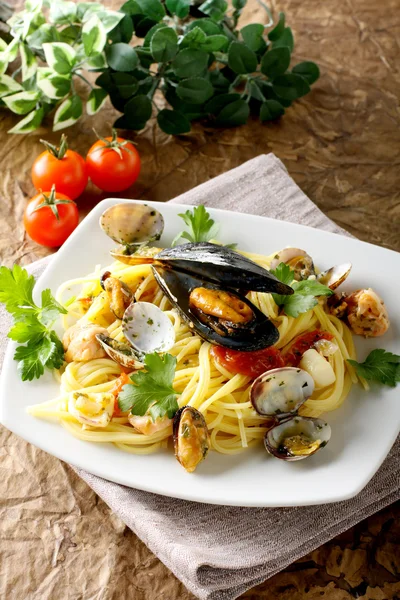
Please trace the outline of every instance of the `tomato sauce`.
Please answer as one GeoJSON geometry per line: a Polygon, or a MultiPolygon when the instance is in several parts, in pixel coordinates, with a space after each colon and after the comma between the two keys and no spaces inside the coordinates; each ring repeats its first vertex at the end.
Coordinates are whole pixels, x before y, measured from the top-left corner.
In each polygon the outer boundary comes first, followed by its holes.
{"type": "Polygon", "coordinates": [[[304,353],[308,350],[314,347],[316,342],[322,339],[332,341],[335,337],[330,333],[319,329],[299,335],[292,343],[288,350],[284,353],[283,357],[287,366],[297,367],[299,364],[304,353]]]}
{"type": "Polygon", "coordinates": [[[239,373],[254,378],[269,370],[285,366],[285,363],[280,351],[274,347],[269,347],[261,350],[245,352],[234,350],[219,346],[213,346],[211,350],[211,354],[220,365],[233,373],[239,373]]]}

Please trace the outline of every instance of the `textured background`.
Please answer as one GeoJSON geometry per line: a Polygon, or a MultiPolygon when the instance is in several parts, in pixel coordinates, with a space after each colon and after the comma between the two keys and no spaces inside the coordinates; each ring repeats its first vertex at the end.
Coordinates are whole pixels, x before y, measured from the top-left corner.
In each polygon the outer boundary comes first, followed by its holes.
{"type": "MultiPolygon", "coordinates": [[[[270,3],[275,13],[283,9],[295,34],[295,59],[317,61],[323,74],[307,97],[293,105],[280,123],[261,125],[255,120],[244,127],[222,131],[195,126],[191,134],[174,139],[157,130],[153,121],[135,138],[144,163],[139,180],[124,196],[165,201],[259,154],[274,151],[306,194],[330,217],[359,238],[400,250],[400,113],[398,100],[400,93],[400,0],[290,0],[270,3]]],[[[0,598],[22,600],[90,600],[136,599],[141,600],[194,600],[180,583],[66,465],[0,429],[0,598]]],[[[394,505],[355,527],[242,597],[248,600],[351,600],[400,600],[400,505],[394,505]]],[[[40,136],[55,142],[59,139],[46,128],[28,136],[7,136],[6,132],[15,122],[14,117],[0,111],[0,254],[1,264],[28,263],[49,253],[26,238],[21,220],[26,200],[33,192],[29,171],[34,157],[41,151],[40,136]]],[[[116,112],[109,106],[98,116],[87,118],[68,130],[70,146],[84,154],[94,140],[93,125],[103,136],[108,134],[116,112]]],[[[79,201],[82,217],[103,196],[91,187],[79,201]]],[[[264,20],[263,12],[254,0],[250,0],[241,23],[264,20]]],[[[117,2],[106,3],[117,8],[117,2]]]]}

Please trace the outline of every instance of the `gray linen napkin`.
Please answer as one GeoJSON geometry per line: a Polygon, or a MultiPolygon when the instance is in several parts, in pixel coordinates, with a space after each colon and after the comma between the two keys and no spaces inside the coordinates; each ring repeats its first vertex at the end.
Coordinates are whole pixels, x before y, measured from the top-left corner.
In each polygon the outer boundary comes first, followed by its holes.
{"type": "MultiPolygon", "coordinates": [[[[260,509],[215,506],[168,498],[115,484],[78,469],[79,474],[168,567],[192,593],[202,600],[233,600],[245,591],[275,574],[293,562],[368,516],[400,498],[400,437],[375,476],[359,495],[350,500],[333,504],[294,508],[260,509]]],[[[258,157],[178,197],[171,202],[190,204],[200,204],[272,217],[313,226],[329,231],[347,234],[325,216],[301,191],[289,176],[283,164],[273,155],[258,157]]],[[[4,350],[4,337],[8,326],[4,313],[0,315],[1,330],[0,363],[4,350]]],[[[44,259],[31,266],[30,270],[36,276],[40,275],[49,259],[44,259]]]]}

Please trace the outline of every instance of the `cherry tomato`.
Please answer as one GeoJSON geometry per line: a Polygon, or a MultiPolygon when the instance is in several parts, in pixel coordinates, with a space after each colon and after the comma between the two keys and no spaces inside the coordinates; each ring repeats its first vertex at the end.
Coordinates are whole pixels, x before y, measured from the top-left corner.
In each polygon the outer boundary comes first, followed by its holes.
{"type": "Polygon", "coordinates": [[[127,373],[123,372],[115,381],[115,386],[111,389],[111,393],[115,396],[114,409],[113,417],[119,417],[123,415],[123,414],[119,407],[118,400],[118,396],[122,389],[124,385],[132,383],[131,379],[127,373]]]}
{"type": "Polygon", "coordinates": [[[93,183],[102,190],[110,192],[116,192],[124,190],[128,188],[135,182],[139,175],[141,164],[139,154],[133,144],[122,138],[118,138],[114,129],[112,137],[99,139],[89,150],[86,158],[86,162],[88,174],[93,183]]]}
{"type": "Polygon", "coordinates": [[[295,338],[290,347],[284,354],[284,358],[287,365],[295,367],[299,364],[303,354],[309,349],[312,348],[317,341],[324,339],[331,341],[334,337],[331,333],[317,329],[313,331],[302,334],[295,338]]]}
{"type": "Polygon", "coordinates": [[[28,234],[33,240],[39,244],[50,247],[58,247],[62,245],[76,227],[78,225],[79,217],[77,206],[72,200],[65,195],[56,192],[54,185],[51,192],[45,192],[38,194],[32,198],[27,205],[24,212],[24,225],[28,234]]]}
{"type": "Polygon", "coordinates": [[[59,148],[47,142],[43,141],[46,148],[44,152],[40,154],[33,164],[32,169],[32,180],[35,187],[38,191],[49,190],[55,185],[58,193],[65,194],[73,200],[82,194],[88,182],[87,168],[84,158],[76,152],[68,149],[65,135],[62,135],[59,148]]]}
{"type": "Polygon", "coordinates": [[[219,346],[213,346],[211,350],[211,354],[218,363],[232,373],[238,373],[255,378],[267,371],[276,368],[283,367],[285,363],[279,350],[274,347],[269,347],[261,350],[246,352],[239,351],[219,346]]]}

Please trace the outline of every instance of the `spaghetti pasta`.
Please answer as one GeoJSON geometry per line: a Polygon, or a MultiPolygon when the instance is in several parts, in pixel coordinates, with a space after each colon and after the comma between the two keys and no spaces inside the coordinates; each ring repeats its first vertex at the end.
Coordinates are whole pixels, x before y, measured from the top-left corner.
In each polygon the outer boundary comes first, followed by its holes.
{"type": "MultiPolygon", "coordinates": [[[[106,269],[135,291],[135,299],[153,303],[164,311],[173,324],[176,340],[169,352],[177,359],[174,388],[179,394],[178,402],[180,406],[191,405],[204,415],[211,436],[211,448],[223,454],[236,454],[260,443],[265,434],[265,419],[255,412],[249,400],[249,392],[252,382],[249,376],[232,373],[216,361],[210,353],[211,346],[190,329],[157,286],[149,264],[128,265],[116,261],[106,269]]],[[[57,376],[60,382],[61,395],[52,401],[29,407],[30,414],[42,418],[56,418],[73,435],[85,441],[101,443],[113,443],[122,451],[140,454],[155,452],[166,447],[171,436],[171,427],[147,435],[137,432],[129,422],[127,415],[115,415],[105,428],[97,428],[81,424],[68,410],[69,392],[108,393],[113,390],[116,380],[122,373],[121,366],[109,358],[96,358],[85,362],[70,362],[57,376]]],[[[325,388],[315,391],[300,409],[300,415],[315,417],[338,408],[345,400],[353,384],[359,379],[347,359],[356,357],[351,333],[346,324],[325,310],[322,301],[312,309],[296,318],[280,314],[271,294],[251,292],[248,297],[278,328],[280,337],[276,347],[284,351],[298,335],[318,329],[328,331],[334,338],[339,349],[328,359],[335,373],[335,382],[325,388]]],[[[119,341],[124,341],[121,323],[111,312],[108,297],[99,284],[100,275],[103,271],[98,264],[92,274],[65,282],[57,291],[56,299],[68,307],[68,313],[62,317],[64,330],[77,322],[97,324],[107,329],[109,336],[119,341]],[[78,288],[76,298],[69,302],[65,295],[78,288]]],[[[269,268],[272,257],[244,253],[247,257],[262,266],[269,268]]]]}

